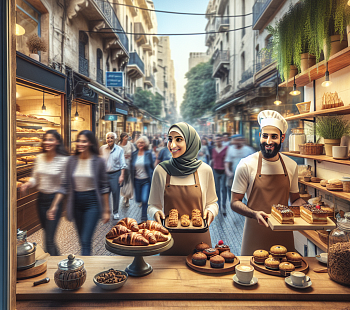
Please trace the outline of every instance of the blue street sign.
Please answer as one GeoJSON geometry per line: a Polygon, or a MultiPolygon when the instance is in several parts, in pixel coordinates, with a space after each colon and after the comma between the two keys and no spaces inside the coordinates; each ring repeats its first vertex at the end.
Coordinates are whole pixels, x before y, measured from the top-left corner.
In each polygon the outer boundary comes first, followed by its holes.
{"type": "Polygon", "coordinates": [[[104,120],[111,121],[118,121],[118,115],[112,114],[107,114],[104,116],[104,120]]]}
{"type": "Polygon", "coordinates": [[[107,71],[106,74],[106,86],[109,87],[123,87],[124,85],[123,72],[115,71],[107,71]]]}

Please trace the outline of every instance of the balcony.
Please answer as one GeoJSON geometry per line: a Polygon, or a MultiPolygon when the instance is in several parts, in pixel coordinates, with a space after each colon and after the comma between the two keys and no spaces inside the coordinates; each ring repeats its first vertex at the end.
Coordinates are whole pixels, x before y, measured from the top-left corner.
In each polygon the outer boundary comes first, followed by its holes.
{"type": "Polygon", "coordinates": [[[137,4],[133,2],[135,1],[133,0],[127,0],[125,1],[128,6],[129,6],[129,11],[133,14],[131,15],[135,17],[137,15],[138,11],[137,6],[136,8],[137,4]]]}
{"type": "Polygon", "coordinates": [[[103,70],[101,69],[97,69],[96,81],[101,84],[103,84],[103,70]]]}
{"type": "Polygon", "coordinates": [[[138,3],[140,8],[143,8],[147,10],[141,10],[144,18],[145,19],[149,29],[152,29],[154,25],[153,26],[152,17],[152,11],[151,13],[150,9],[154,9],[154,7],[150,7],[147,2],[147,0],[139,0],[139,2],[138,3]]]}
{"type": "Polygon", "coordinates": [[[144,76],[144,64],[137,52],[133,52],[129,54],[130,57],[127,66],[127,73],[130,77],[132,79],[136,80],[144,76]]]}
{"type": "Polygon", "coordinates": [[[154,87],[155,85],[155,79],[153,74],[149,74],[151,75],[146,76],[144,82],[144,84],[149,85],[147,86],[154,87]]]}
{"type": "Polygon", "coordinates": [[[149,53],[150,56],[152,53],[152,45],[150,41],[146,42],[146,43],[142,45],[142,47],[144,51],[149,53]]]}
{"type": "Polygon", "coordinates": [[[87,77],[89,77],[89,66],[88,59],[86,59],[83,57],[79,56],[79,73],[85,75],[87,77]]]}
{"type": "Polygon", "coordinates": [[[215,33],[207,32],[206,35],[205,44],[206,46],[210,46],[212,43],[213,42],[214,42],[216,35],[215,33]]]}
{"type": "Polygon", "coordinates": [[[135,41],[137,44],[139,46],[146,43],[147,41],[146,35],[144,35],[145,31],[143,26],[142,23],[138,22],[134,24],[135,30],[135,41]]]}
{"type": "Polygon", "coordinates": [[[247,71],[246,69],[242,74],[241,80],[239,82],[240,85],[244,83],[250,79],[253,78],[254,74],[254,66],[250,67],[247,71]]]}
{"type": "Polygon", "coordinates": [[[253,8],[253,30],[260,30],[264,28],[264,27],[267,23],[275,14],[280,5],[286,1],[284,0],[256,0],[254,5],[253,8]]]}
{"type": "Polygon", "coordinates": [[[229,18],[227,17],[218,17],[220,18],[216,18],[216,31],[220,32],[227,31],[229,28],[229,18]]]}
{"type": "Polygon", "coordinates": [[[228,50],[226,51],[217,51],[214,55],[216,54],[216,56],[213,62],[213,75],[211,75],[215,78],[220,78],[224,76],[228,73],[229,69],[230,61],[229,52],[228,50]]]}
{"type": "Polygon", "coordinates": [[[220,15],[224,14],[226,8],[228,3],[228,0],[219,0],[218,3],[218,9],[217,13],[220,15]]]}

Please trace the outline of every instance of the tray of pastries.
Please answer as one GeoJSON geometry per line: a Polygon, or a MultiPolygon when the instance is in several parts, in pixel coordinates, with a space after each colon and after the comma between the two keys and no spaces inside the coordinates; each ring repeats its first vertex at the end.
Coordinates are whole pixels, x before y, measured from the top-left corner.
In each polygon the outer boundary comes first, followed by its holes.
{"type": "Polygon", "coordinates": [[[117,223],[106,235],[106,242],[112,247],[129,251],[135,250],[136,251],[144,249],[154,249],[162,247],[169,243],[171,240],[171,235],[167,229],[157,222],[148,220],[148,221],[138,224],[136,220],[131,218],[124,218],[117,223]]]}
{"type": "Polygon", "coordinates": [[[308,264],[299,253],[295,252],[288,252],[286,247],[282,245],[273,245],[268,252],[266,249],[259,249],[254,252],[251,258],[250,263],[255,269],[266,274],[285,277],[290,275],[291,272],[295,270],[302,272],[306,274],[309,268],[308,264]]]}
{"type": "Polygon", "coordinates": [[[206,219],[203,219],[200,209],[192,209],[191,215],[187,214],[180,214],[177,209],[171,209],[169,213],[162,222],[164,227],[171,232],[180,232],[195,233],[206,232],[208,229],[208,227],[206,219]]]}
{"type": "Polygon", "coordinates": [[[279,204],[272,206],[271,211],[271,215],[269,215],[268,222],[269,225],[272,230],[315,230],[334,229],[336,225],[329,217],[331,213],[327,210],[321,206],[317,205],[309,204],[305,204],[301,206],[286,206],[279,204]]]}
{"type": "Polygon", "coordinates": [[[193,254],[188,255],[186,259],[186,263],[190,268],[200,272],[212,274],[219,273],[224,273],[231,272],[235,270],[235,266],[240,263],[239,259],[231,252],[229,246],[224,244],[223,240],[219,240],[218,244],[214,248],[210,248],[208,244],[202,242],[196,245],[195,249],[193,254]]]}

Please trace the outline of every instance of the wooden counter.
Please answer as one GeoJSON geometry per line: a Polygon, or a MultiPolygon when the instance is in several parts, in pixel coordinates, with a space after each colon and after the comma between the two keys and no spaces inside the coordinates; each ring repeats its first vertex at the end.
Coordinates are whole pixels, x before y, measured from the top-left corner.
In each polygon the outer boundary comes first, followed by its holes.
{"type": "MultiPolygon", "coordinates": [[[[224,301],[229,300],[249,300],[262,301],[266,300],[285,301],[350,301],[350,287],[342,286],[330,280],[327,273],[314,273],[313,268],[323,266],[314,258],[306,258],[310,267],[308,274],[312,282],[312,287],[305,289],[294,289],[286,284],[283,277],[277,277],[268,275],[255,271],[255,275],[259,280],[257,285],[250,287],[245,287],[235,284],[232,279],[234,273],[221,275],[208,275],[196,272],[188,268],[185,262],[185,257],[159,256],[145,257],[145,261],[151,264],[154,269],[152,273],[144,277],[130,277],[122,288],[114,291],[105,291],[96,286],[93,282],[93,276],[98,272],[112,268],[124,270],[128,264],[132,262],[133,257],[111,256],[80,257],[84,260],[87,273],[87,280],[79,290],[73,291],[62,291],[54,283],[54,273],[57,269],[57,263],[66,257],[49,257],[48,262],[48,269],[46,273],[36,278],[17,281],[17,297],[18,305],[17,309],[21,309],[21,301],[36,301],[41,304],[45,303],[55,304],[63,301],[82,302],[89,300],[106,300],[120,300],[124,301],[147,300],[163,301],[167,300],[188,301],[195,300],[199,301],[212,300],[224,301]],[[48,283],[33,287],[33,282],[48,276],[52,280],[48,283]]],[[[249,263],[250,257],[241,257],[241,262],[249,263]]]]}

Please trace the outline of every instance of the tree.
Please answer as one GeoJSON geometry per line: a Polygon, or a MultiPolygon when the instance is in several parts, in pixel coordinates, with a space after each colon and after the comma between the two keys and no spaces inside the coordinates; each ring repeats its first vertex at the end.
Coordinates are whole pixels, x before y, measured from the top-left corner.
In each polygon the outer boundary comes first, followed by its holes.
{"type": "Polygon", "coordinates": [[[160,94],[156,93],[155,95],[151,92],[147,90],[144,90],[140,87],[136,89],[135,96],[134,104],[138,107],[146,111],[155,116],[160,116],[161,112],[162,105],[162,101],[163,97],[160,94]]]}
{"type": "Polygon", "coordinates": [[[215,81],[212,77],[213,68],[210,62],[205,63],[201,63],[196,66],[186,73],[187,83],[185,86],[185,90],[184,99],[180,107],[182,116],[183,116],[184,120],[191,122],[195,119],[202,117],[205,113],[213,108],[215,104],[216,95],[215,86],[215,81]]]}

